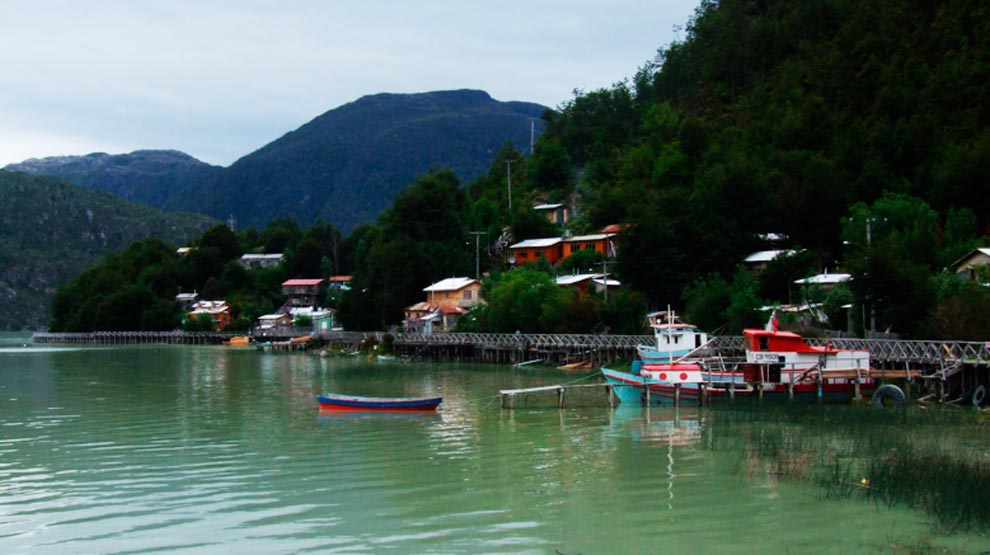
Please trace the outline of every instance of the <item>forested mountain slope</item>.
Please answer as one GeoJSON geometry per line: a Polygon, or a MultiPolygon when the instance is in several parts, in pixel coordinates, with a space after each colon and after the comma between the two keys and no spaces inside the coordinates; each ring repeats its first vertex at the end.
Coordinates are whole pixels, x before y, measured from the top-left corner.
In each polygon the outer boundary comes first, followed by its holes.
{"type": "Polygon", "coordinates": [[[50,304],[56,287],[111,253],[121,250],[136,240],[155,236],[179,244],[217,223],[206,216],[164,212],[126,201],[107,193],[89,190],[55,178],[32,176],[23,173],[0,171],[0,330],[44,329],[48,321],[50,304]]]}

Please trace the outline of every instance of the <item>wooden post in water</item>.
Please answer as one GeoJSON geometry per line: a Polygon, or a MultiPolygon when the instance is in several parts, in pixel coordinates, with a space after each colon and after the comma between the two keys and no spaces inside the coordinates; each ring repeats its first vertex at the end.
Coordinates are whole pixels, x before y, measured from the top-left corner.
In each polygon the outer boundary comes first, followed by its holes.
{"type": "Polygon", "coordinates": [[[794,388],[793,375],[792,377],[792,381],[788,381],[788,399],[792,401],[794,398],[794,388]]]}
{"type": "Polygon", "coordinates": [[[565,388],[562,386],[557,389],[558,403],[558,409],[564,409],[565,388]]]}
{"type": "Polygon", "coordinates": [[[674,390],[674,407],[680,407],[681,389],[681,383],[675,383],[674,390]]]}
{"type": "Polygon", "coordinates": [[[614,387],[610,384],[606,384],[605,389],[609,408],[614,408],[615,404],[614,393],[614,387]]]}

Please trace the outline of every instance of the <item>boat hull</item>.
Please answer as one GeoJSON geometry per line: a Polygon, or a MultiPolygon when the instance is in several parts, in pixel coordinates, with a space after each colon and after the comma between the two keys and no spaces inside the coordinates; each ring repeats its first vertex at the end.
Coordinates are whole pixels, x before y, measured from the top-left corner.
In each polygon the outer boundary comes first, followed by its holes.
{"type": "Polygon", "coordinates": [[[329,411],[435,411],[442,401],[442,397],[402,398],[390,398],[338,395],[329,393],[317,397],[320,410],[329,411]]]}
{"type": "MultiPolygon", "coordinates": [[[[674,405],[678,397],[677,387],[674,383],[653,379],[648,379],[641,375],[606,368],[602,368],[603,376],[613,387],[615,394],[623,404],[637,404],[645,402],[648,390],[650,404],[674,405]]],[[[697,405],[702,392],[701,385],[705,385],[708,389],[709,400],[727,399],[733,396],[747,396],[752,389],[742,382],[741,375],[729,373],[710,376],[712,380],[701,383],[680,383],[679,403],[683,405],[697,405]],[[728,391],[734,384],[735,392],[728,391]]]]}

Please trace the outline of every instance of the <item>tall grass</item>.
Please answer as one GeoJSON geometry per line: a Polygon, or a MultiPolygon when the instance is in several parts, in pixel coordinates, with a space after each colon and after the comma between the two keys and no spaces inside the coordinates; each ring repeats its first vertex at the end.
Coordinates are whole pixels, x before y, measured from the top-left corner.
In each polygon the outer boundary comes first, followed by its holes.
{"type": "Polygon", "coordinates": [[[990,532],[990,419],[986,413],[953,409],[897,410],[850,406],[756,403],[743,403],[711,408],[707,418],[709,439],[706,444],[712,449],[737,452],[741,461],[731,466],[752,472],[773,473],[777,478],[804,481],[818,485],[824,499],[859,497],[878,503],[910,507],[925,513],[942,529],[990,532]]]}

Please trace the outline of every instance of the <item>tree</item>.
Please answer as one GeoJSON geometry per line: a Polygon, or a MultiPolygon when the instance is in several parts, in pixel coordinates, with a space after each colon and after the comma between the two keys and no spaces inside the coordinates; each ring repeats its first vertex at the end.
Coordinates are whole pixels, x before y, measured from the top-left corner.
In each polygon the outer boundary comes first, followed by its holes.
{"type": "Polygon", "coordinates": [[[548,274],[528,267],[524,267],[511,270],[501,275],[501,279],[491,287],[488,299],[487,321],[491,331],[506,333],[517,331],[525,333],[550,333],[560,330],[564,312],[570,302],[573,291],[560,288],[548,274]]]}

